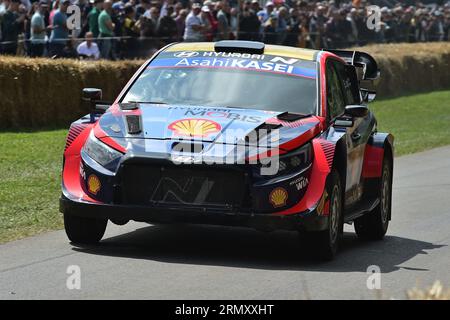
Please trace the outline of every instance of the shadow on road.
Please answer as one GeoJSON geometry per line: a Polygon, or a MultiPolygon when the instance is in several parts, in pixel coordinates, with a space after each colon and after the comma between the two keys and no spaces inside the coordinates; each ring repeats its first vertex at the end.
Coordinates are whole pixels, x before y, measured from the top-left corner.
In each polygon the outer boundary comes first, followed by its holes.
{"type": "MultiPolygon", "coordinates": [[[[388,273],[404,268],[409,270],[412,268],[399,266],[419,254],[427,254],[426,250],[436,249],[443,246],[427,242],[387,235],[383,241],[365,242],[359,241],[354,233],[345,233],[340,253],[334,261],[325,263],[319,263],[309,258],[304,247],[308,244],[301,244],[298,235],[294,232],[280,232],[264,233],[249,229],[190,225],[158,225],[140,228],[132,232],[103,240],[100,245],[92,247],[73,247],[76,251],[90,254],[152,260],[170,263],[177,263],[274,270],[296,270],[332,272],[366,272],[368,265],[378,265],[383,273],[388,273]]],[[[413,268],[418,271],[427,271],[427,269],[413,268]]]]}

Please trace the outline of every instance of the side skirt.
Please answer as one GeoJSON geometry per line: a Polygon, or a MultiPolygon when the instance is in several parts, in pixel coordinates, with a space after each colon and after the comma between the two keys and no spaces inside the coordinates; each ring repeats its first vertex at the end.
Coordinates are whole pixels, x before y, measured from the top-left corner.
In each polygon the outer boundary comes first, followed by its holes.
{"type": "Polygon", "coordinates": [[[346,213],[344,217],[344,223],[350,223],[350,224],[356,219],[366,214],[370,214],[379,204],[381,200],[377,197],[378,198],[373,198],[365,200],[363,200],[357,204],[348,209],[346,209],[346,213]]]}

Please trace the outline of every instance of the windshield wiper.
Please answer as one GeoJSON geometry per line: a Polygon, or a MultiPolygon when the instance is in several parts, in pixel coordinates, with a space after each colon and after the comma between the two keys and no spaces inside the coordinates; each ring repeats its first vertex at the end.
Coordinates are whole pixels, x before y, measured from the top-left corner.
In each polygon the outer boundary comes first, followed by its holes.
{"type": "Polygon", "coordinates": [[[145,104],[167,104],[166,102],[158,101],[129,101],[129,103],[145,104]]]}

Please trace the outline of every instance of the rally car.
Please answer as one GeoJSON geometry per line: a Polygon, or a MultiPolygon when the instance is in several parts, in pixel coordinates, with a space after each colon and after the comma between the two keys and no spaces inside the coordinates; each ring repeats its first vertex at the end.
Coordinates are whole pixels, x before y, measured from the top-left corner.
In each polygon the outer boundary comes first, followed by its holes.
{"type": "Polygon", "coordinates": [[[353,223],[358,237],[365,239],[382,239],[390,222],[393,164],[393,135],[378,132],[376,119],[366,104],[376,97],[371,85],[380,76],[376,61],[368,54],[356,51],[314,50],[278,46],[246,41],[220,41],[215,43],[184,43],[170,44],[159,51],[140,68],[112,104],[102,101],[101,89],[89,88],[83,89],[83,100],[91,106],[91,113],[71,124],[65,147],[60,205],[68,238],[75,244],[92,244],[102,240],[108,220],[121,226],[131,220],[153,223],[192,223],[250,227],[266,231],[279,229],[299,231],[304,244],[318,257],[329,260],[335,256],[345,223],[353,223]]]}

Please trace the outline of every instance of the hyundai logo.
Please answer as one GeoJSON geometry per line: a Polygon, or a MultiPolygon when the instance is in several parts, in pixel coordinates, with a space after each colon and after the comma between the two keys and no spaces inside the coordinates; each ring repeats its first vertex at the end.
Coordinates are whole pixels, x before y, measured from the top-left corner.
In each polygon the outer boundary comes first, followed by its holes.
{"type": "Polygon", "coordinates": [[[174,54],[175,57],[182,58],[188,58],[197,56],[200,53],[196,52],[188,51],[189,52],[183,51],[182,52],[178,52],[174,54]]]}

